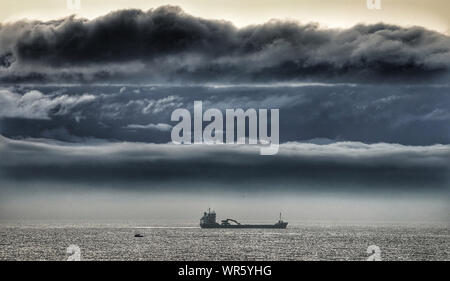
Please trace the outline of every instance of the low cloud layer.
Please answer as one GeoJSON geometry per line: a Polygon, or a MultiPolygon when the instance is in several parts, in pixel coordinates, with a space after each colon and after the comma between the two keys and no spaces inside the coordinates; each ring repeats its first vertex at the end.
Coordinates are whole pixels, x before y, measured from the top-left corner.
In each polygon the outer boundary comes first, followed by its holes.
{"type": "Polygon", "coordinates": [[[94,101],[96,96],[86,94],[77,96],[59,95],[45,95],[39,91],[33,90],[27,92],[22,95],[11,91],[7,89],[0,89],[0,118],[15,118],[38,119],[50,119],[49,115],[63,115],[70,114],[76,106],[94,101]]]}
{"type": "Polygon", "coordinates": [[[19,86],[0,89],[0,134],[13,138],[29,137],[36,138],[51,138],[64,141],[79,142],[88,139],[112,140],[134,142],[167,143],[171,141],[171,128],[178,123],[171,121],[171,113],[178,108],[185,108],[193,112],[194,101],[202,101],[204,111],[210,108],[218,108],[225,114],[226,109],[247,108],[280,108],[280,142],[293,142],[320,139],[320,143],[327,143],[339,141],[354,141],[368,143],[397,143],[405,145],[450,144],[450,87],[432,85],[428,86],[372,85],[307,84],[285,86],[193,86],[174,87],[162,86],[52,86],[39,87],[33,86],[19,86]]]}
{"type": "Polygon", "coordinates": [[[166,131],[170,131],[172,127],[171,125],[163,123],[154,124],[150,123],[145,125],[133,124],[128,125],[124,128],[129,129],[142,130],[140,129],[147,130],[151,130],[166,131]]]}
{"type": "Polygon", "coordinates": [[[360,25],[347,29],[326,29],[314,24],[304,24],[275,20],[265,24],[238,28],[226,21],[208,20],[190,16],[177,7],[166,6],[147,11],[135,10],[122,10],[91,20],[73,17],[45,22],[37,21],[25,21],[0,24],[0,81],[9,82],[29,81],[46,82],[108,81],[185,82],[191,83],[217,81],[230,82],[327,80],[340,81],[402,81],[415,82],[433,78],[440,79],[448,78],[450,63],[450,38],[445,35],[419,27],[401,27],[382,23],[374,25],[360,25]]]}
{"type": "Polygon", "coordinates": [[[388,189],[392,192],[404,190],[418,190],[423,192],[448,191],[450,164],[450,145],[438,145],[423,147],[379,143],[370,145],[356,142],[342,142],[324,145],[308,143],[285,143],[281,145],[279,153],[274,156],[260,156],[258,147],[243,145],[239,146],[233,145],[193,145],[151,144],[123,142],[115,142],[74,144],[43,139],[14,140],[0,137],[0,151],[2,158],[0,165],[0,178],[2,182],[31,182],[36,185],[48,183],[63,182],[84,186],[124,184],[127,189],[141,188],[151,190],[161,183],[167,184],[176,183],[173,188],[200,190],[202,186],[214,189],[221,185],[233,184],[233,188],[242,191],[256,189],[275,191],[286,189],[300,190],[347,190],[376,192],[388,189]]]}

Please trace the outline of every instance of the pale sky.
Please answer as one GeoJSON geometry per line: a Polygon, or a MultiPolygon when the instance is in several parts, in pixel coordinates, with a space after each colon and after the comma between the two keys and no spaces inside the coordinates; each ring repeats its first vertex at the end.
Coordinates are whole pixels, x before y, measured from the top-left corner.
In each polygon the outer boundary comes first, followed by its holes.
{"type": "Polygon", "coordinates": [[[209,19],[223,19],[231,21],[238,26],[261,23],[274,18],[296,20],[302,22],[318,22],[325,27],[349,27],[359,23],[375,23],[380,21],[405,26],[418,25],[445,33],[450,34],[450,0],[381,0],[382,5],[380,10],[371,10],[367,8],[366,0],[225,0],[97,0],[81,0],[81,10],[72,10],[67,8],[67,0],[1,0],[0,5],[0,22],[7,22],[25,18],[30,19],[48,20],[67,16],[73,14],[91,19],[117,9],[138,8],[145,10],[163,5],[177,5],[183,8],[187,13],[209,19]]]}

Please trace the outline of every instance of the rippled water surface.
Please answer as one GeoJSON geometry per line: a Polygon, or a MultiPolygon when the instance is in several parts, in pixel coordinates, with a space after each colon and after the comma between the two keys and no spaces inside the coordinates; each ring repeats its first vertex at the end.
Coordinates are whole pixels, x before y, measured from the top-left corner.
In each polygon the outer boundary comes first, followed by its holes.
{"type": "Polygon", "coordinates": [[[217,229],[202,230],[194,225],[182,226],[166,226],[150,227],[137,223],[19,223],[3,222],[0,226],[0,260],[65,260],[68,256],[66,250],[69,245],[75,244],[80,247],[82,260],[363,260],[367,258],[366,250],[368,246],[374,244],[380,247],[382,260],[450,260],[450,226],[441,224],[431,225],[416,224],[412,225],[380,224],[349,224],[299,223],[291,225],[286,230],[252,229],[221,230],[217,229]],[[143,234],[142,238],[133,237],[136,232],[143,234]]]}

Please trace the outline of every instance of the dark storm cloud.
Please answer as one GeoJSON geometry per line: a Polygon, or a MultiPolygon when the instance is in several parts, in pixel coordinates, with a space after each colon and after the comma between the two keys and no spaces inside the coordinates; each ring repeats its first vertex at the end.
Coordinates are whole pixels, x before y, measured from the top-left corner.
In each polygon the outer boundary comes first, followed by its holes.
{"type": "Polygon", "coordinates": [[[69,17],[64,19],[45,22],[36,21],[28,22],[24,21],[0,25],[0,76],[3,81],[95,81],[107,79],[130,79],[140,81],[186,81],[191,82],[218,81],[287,81],[312,79],[317,80],[375,81],[381,79],[414,81],[446,74],[450,65],[450,37],[419,27],[405,28],[388,24],[360,25],[347,29],[322,29],[316,24],[300,24],[295,22],[275,21],[238,29],[229,22],[197,18],[184,13],[180,8],[166,6],[144,12],[140,10],[120,10],[92,20],[69,17]]]}
{"type": "Polygon", "coordinates": [[[220,146],[129,143],[130,142],[104,143],[88,142],[78,145],[41,139],[16,140],[0,137],[0,151],[2,158],[0,165],[0,177],[2,181],[30,182],[61,182],[69,180],[73,183],[109,183],[126,182],[130,184],[137,182],[147,182],[150,190],[155,182],[166,182],[201,183],[238,183],[239,188],[245,188],[246,183],[277,183],[272,188],[279,189],[284,183],[304,187],[311,183],[310,189],[316,187],[328,189],[358,185],[360,189],[375,189],[385,186],[395,186],[399,189],[420,189],[426,191],[448,188],[450,165],[450,148],[447,144],[424,147],[405,146],[392,144],[376,144],[370,145],[354,142],[344,142],[325,145],[319,145],[307,143],[283,143],[277,155],[266,157],[259,155],[257,147],[224,145],[220,146]]]}

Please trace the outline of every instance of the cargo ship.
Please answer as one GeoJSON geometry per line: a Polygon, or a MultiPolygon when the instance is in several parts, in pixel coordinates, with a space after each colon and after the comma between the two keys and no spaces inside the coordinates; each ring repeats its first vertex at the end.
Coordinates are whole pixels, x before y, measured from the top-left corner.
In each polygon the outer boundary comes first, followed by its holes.
{"type": "Polygon", "coordinates": [[[280,215],[279,221],[274,224],[243,224],[233,219],[228,219],[222,220],[220,224],[216,222],[216,213],[208,208],[208,212],[205,212],[200,220],[200,227],[203,228],[228,228],[226,229],[233,228],[258,228],[281,229],[286,229],[288,222],[284,222],[281,218],[281,212],[280,215]]]}

